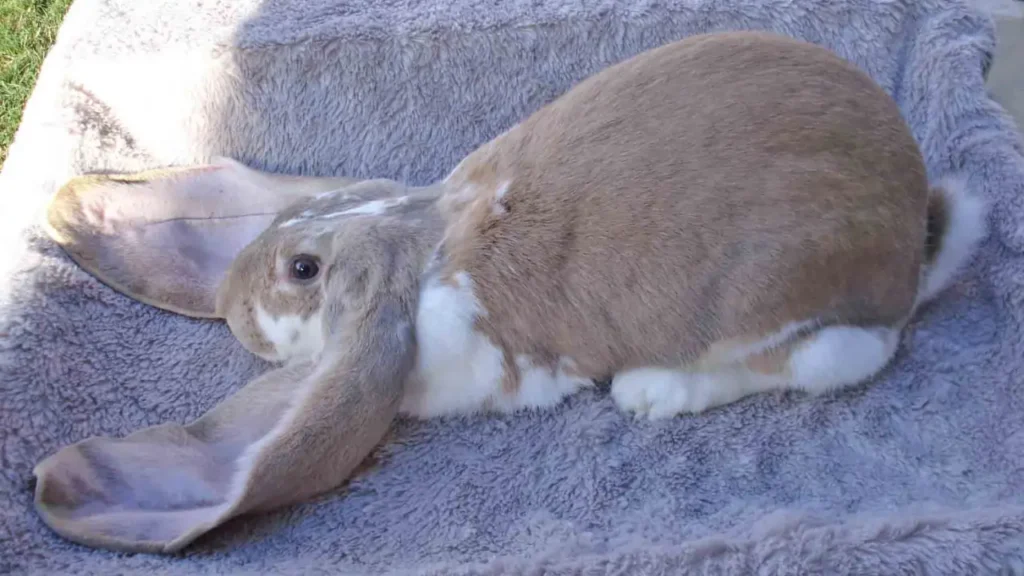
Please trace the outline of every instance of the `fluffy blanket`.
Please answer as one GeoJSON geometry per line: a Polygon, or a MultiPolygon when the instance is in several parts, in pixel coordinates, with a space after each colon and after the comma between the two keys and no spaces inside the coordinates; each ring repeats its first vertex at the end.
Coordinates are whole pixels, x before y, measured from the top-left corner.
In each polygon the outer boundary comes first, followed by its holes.
{"type": "Polygon", "coordinates": [[[0,179],[2,192],[0,286],[0,572],[23,574],[350,574],[1013,573],[1024,571],[1024,252],[1024,161],[1021,140],[1010,119],[983,90],[994,42],[992,22],[967,4],[952,0],[458,0],[196,0],[77,0],[47,61],[0,179]],[[367,467],[346,486],[307,504],[231,521],[176,556],[122,555],[73,545],[49,532],[32,509],[32,467],[57,449],[92,435],[120,436],[163,421],[190,422],[267,366],[243,350],[222,323],[188,319],[135,303],[80,271],[36,226],[39,209],[56,187],[75,174],[198,163],[223,154],[267,170],[320,175],[386,176],[422,185],[445,174],[459,158],[600,68],[653,46],[697,32],[739,28],[769,29],[828,46],[867,70],[899,103],[936,175],[955,168],[992,203],[991,233],[970,270],[912,323],[895,362],[872,384],[817,400],[784,393],[757,396],[700,416],[638,423],[615,408],[604,389],[584,393],[549,412],[399,422],[367,467]]]}

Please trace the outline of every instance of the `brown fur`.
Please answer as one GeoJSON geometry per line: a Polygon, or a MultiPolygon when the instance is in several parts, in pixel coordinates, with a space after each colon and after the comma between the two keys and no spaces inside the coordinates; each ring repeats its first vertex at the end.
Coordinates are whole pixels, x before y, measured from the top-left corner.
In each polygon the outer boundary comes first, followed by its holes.
{"type": "MultiPolygon", "coordinates": [[[[583,374],[600,379],[630,367],[692,365],[713,346],[760,340],[793,321],[899,326],[912,311],[924,256],[929,191],[921,155],[894,102],[864,73],[822,48],[772,35],[742,33],[697,36],[651,51],[597,74],[464,160],[447,181],[443,206],[448,223],[443,276],[468,271],[487,315],[479,319],[479,328],[511,357],[523,353],[550,364],[561,355],[573,358],[583,374]],[[494,193],[503,182],[511,183],[497,211],[494,193]]],[[[760,371],[781,365],[768,357],[752,361],[760,371]]]]}

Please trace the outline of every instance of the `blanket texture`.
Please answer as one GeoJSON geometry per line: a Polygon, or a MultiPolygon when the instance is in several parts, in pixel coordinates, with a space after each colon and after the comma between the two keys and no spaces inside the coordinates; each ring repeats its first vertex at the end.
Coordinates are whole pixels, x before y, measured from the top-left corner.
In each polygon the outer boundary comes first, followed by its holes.
{"type": "Polygon", "coordinates": [[[1024,163],[1021,140],[1012,121],[983,89],[995,39],[990,19],[958,0],[461,0],[146,0],[77,0],[47,61],[0,179],[2,246],[0,277],[0,573],[31,574],[657,574],[1024,573],[1024,277],[1024,163]],[[370,464],[346,486],[307,504],[229,522],[177,556],[121,555],[72,545],[48,531],[32,510],[32,466],[61,447],[92,435],[118,436],[166,421],[189,422],[268,366],[244,351],[221,322],[190,320],[131,301],[79,270],[35,225],[39,209],[56,187],[75,174],[204,162],[219,153],[268,170],[319,175],[382,176],[423,184],[445,175],[458,159],[595,71],[648,48],[697,32],[735,28],[773,30],[827,46],[865,69],[895,98],[922,146],[932,177],[957,169],[993,205],[990,237],[957,284],[916,316],[893,365],[871,384],[817,400],[790,393],[757,396],[705,414],[662,422],[635,422],[614,407],[605,388],[581,394],[549,412],[398,422],[370,464]]]}

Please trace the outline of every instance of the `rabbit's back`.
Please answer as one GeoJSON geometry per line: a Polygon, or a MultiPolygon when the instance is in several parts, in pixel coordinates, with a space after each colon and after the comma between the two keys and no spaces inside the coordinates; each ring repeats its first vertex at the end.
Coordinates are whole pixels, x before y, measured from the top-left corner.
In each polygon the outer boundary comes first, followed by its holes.
{"type": "Polygon", "coordinates": [[[892,100],[863,73],[823,49],[777,37],[747,33],[698,37],[656,50],[591,78],[465,159],[446,181],[445,207],[450,233],[444,246],[447,272],[467,272],[486,315],[477,324],[504,349],[526,354],[571,356],[582,373],[599,378],[624,366],[693,361],[719,340],[760,338],[796,321],[895,324],[907,315],[914,302],[924,251],[928,186],[919,150],[892,100]]]}
{"type": "Polygon", "coordinates": [[[597,74],[465,158],[443,183],[439,204],[445,223],[444,237],[426,277],[418,314],[419,364],[402,411],[425,415],[489,406],[501,409],[548,406],[594,379],[613,378],[612,394],[625,409],[667,414],[699,410],[756,391],[790,385],[821,390],[858,381],[877,371],[894,353],[899,330],[914,309],[925,264],[930,192],[921,155],[894,102],[868,76],[823,48],[773,35],[747,32],[699,36],[655,49],[597,74]]]}

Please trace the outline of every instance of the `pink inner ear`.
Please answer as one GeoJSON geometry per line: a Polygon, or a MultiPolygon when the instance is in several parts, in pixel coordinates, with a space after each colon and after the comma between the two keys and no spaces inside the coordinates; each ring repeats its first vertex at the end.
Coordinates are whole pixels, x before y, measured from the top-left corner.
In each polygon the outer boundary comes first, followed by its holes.
{"type": "Polygon", "coordinates": [[[214,317],[216,287],[238,253],[268,227],[279,212],[310,193],[316,193],[339,180],[330,178],[283,177],[259,172],[227,159],[218,165],[150,172],[127,176],[87,176],[69,182],[54,198],[47,214],[48,232],[80,266],[116,290],[145,303],[181,314],[202,317],[214,317]]]}

